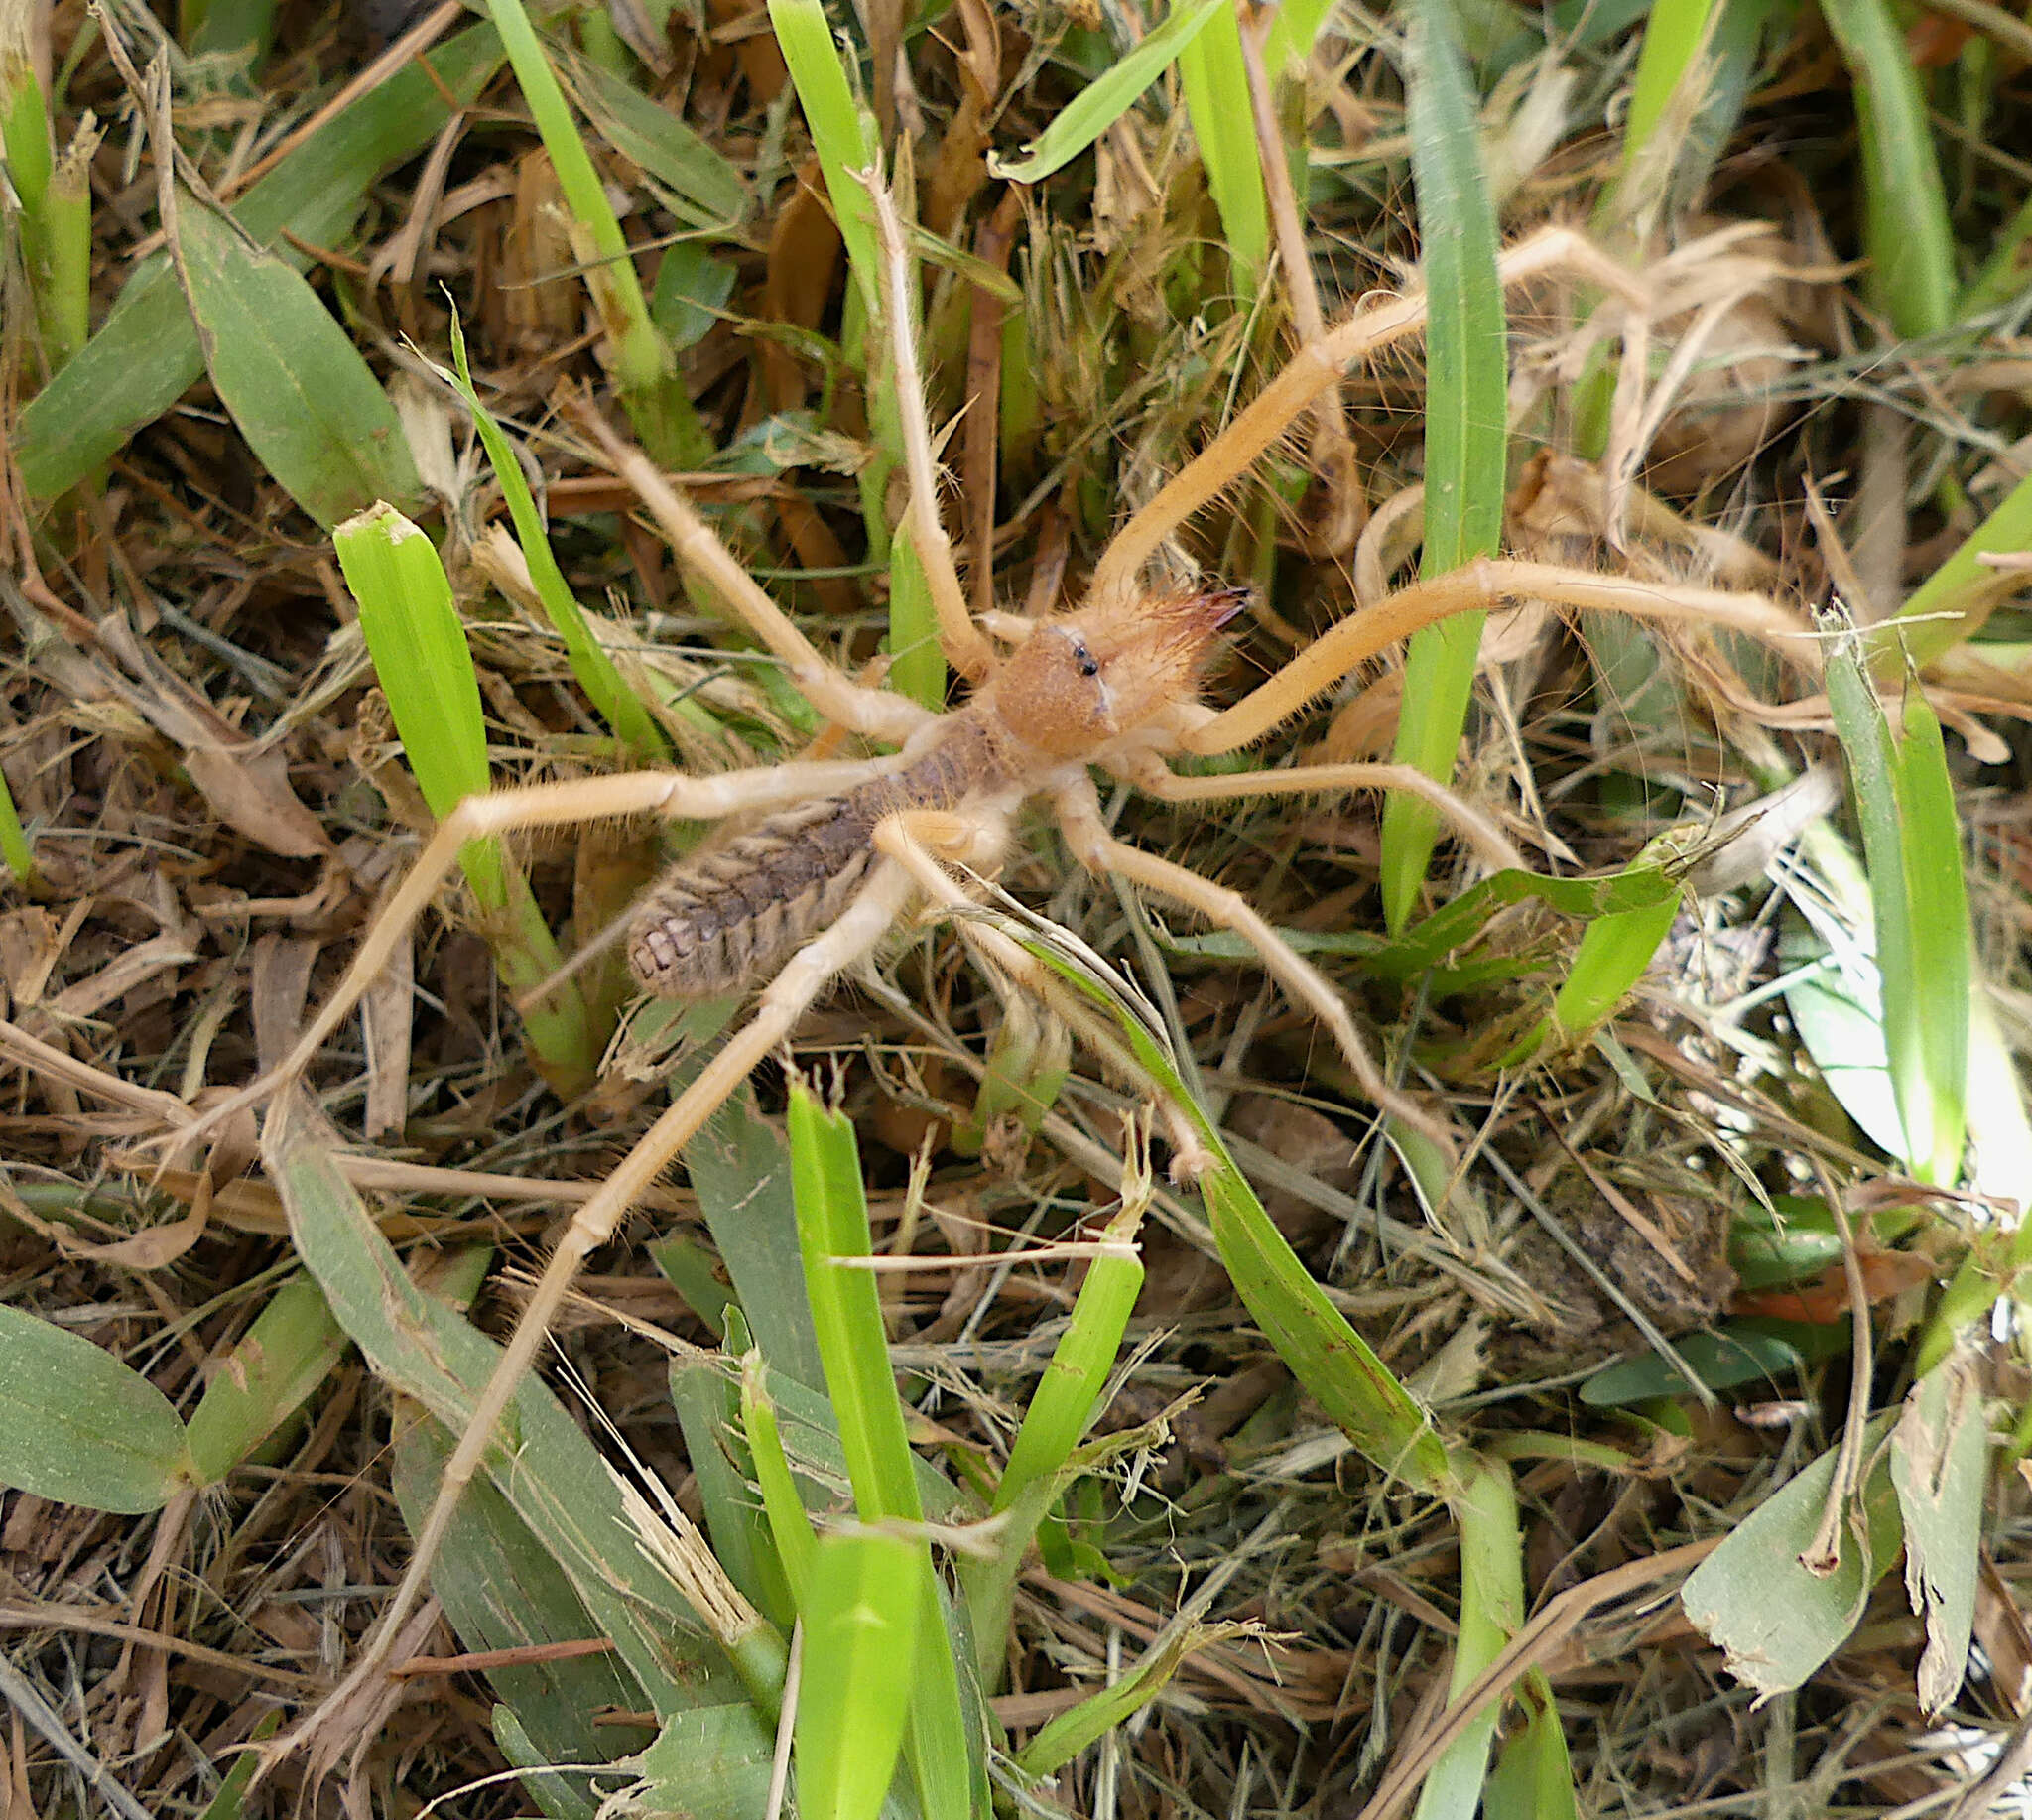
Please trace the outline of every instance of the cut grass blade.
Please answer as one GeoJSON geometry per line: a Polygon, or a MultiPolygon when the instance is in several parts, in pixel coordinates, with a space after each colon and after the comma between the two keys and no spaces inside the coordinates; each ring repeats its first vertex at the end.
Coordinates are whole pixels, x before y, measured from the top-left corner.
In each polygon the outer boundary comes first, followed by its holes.
{"type": "MultiPolygon", "coordinates": [[[[908,1723],[923,1621],[936,1622],[936,1610],[926,1611],[922,1548],[899,1536],[872,1531],[819,1537],[811,1557],[804,1609],[804,1690],[795,1718],[799,1812],[813,1820],[875,1820],[885,1800],[908,1723]]],[[[960,1811],[928,1806],[931,1814],[960,1811]]],[[[944,1638],[927,1639],[935,1649],[944,1638]]]]}
{"type": "Polygon", "coordinates": [[[1006,1640],[1016,1578],[1039,1524],[1055,1499],[1058,1480],[1095,1415],[1144,1281],[1144,1265],[1132,1248],[1151,1187],[1146,1153],[1123,1205],[1100,1232],[1100,1241],[1124,1252],[1094,1257],[1082,1281],[1070,1319],[1026,1412],[991,1502],[990,1513],[1004,1522],[992,1560],[962,1563],[961,1574],[978,1670],[992,1692],[1007,1657],[1006,1640]]]}
{"type": "Polygon", "coordinates": [[[208,1384],[189,1422],[189,1446],[199,1485],[218,1485],[234,1465],[249,1456],[318,1388],[344,1354],[349,1342],[315,1283],[299,1275],[279,1288],[208,1384]]]}
{"type": "MultiPolygon", "coordinates": [[[[812,1313],[858,1516],[864,1522],[921,1523],[923,1515],[903,1408],[888,1362],[888,1347],[875,1276],[850,1262],[871,1255],[872,1244],[853,1126],[843,1113],[824,1107],[808,1083],[793,1081],[788,1119],[801,1247],[812,1313]]],[[[984,1798],[970,1755],[954,1656],[939,1615],[943,1606],[928,1543],[913,1542],[917,1570],[906,1594],[913,1609],[887,1613],[883,1621],[901,1634],[906,1626],[927,1625],[910,1736],[911,1759],[924,1809],[930,1815],[965,1815],[984,1798]]]]}
{"type": "Polygon", "coordinates": [[[596,711],[615,731],[633,765],[652,766],[669,762],[671,747],[645,705],[629,689],[591,629],[558,566],[522,468],[500,427],[481,402],[471,380],[461,324],[454,310],[449,329],[456,373],[444,376],[452,383],[471,414],[506,504],[536,592],[563,644],[576,680],[596,711]]]}
{"type": "MultiPolygon", "coordinates": [[[[1504,303],[1496,275],[1497,229],[1481,169],[1476,98],[1446,0],[1415,0],[1406,49],[1407,125],[1428,296],[1424,578],[1437,577],[1495,550],[1501,535],[1507,445],[1507,365],[1504,303]]],[[[1471,611],[1417,633],[1410,641],[1394,758],[1443,781],[1451,776],[1466,715],[1485,614],[1471,611]]],[[[1400,931],[1414,911],[1438,833],[1437,811],[1421,800],[1401,792],[1392,794],[1383,812],[1380,884],[1387,927],[1400,931]]]]}
{"type": "Polygon", "coordinates": [[[1906,689],[1900,727],[1894,732],[1868,679],[1860,637],[1849,626],[1830,647],[1827,669],[1829,701],[1846,761],[1863,841],[1882,984],[1883,1026],[1892,1084],[1905,1136],[1907,1164],[1919,1179],[1951,1187],[1960,1180],[1965,1135],[1973,953],[1958,818],[1938,722],[1916,683],[1906,689]]]}
{"type": "MultiPolygon", "coordinates": [[[[429,807],[442,820],[465,797],[490,788],[485,729],[472,660],[441,561],[425,533],[389,506],[381,505],[338,527],[332,536],[349,590],[359,604],[361,628],[409,763],[429,807]]],[[[525,882],[497,840],[469,842],[459,859],[505,983],[518,992],[532,990],[558,970],[561,956],[525,882]]],[[[592,1081],[602,1045],[595,1039],[581,992],[568,981],[528,1008],[523,1017],[533,1060],[568,1097],[592,1081]]]]}

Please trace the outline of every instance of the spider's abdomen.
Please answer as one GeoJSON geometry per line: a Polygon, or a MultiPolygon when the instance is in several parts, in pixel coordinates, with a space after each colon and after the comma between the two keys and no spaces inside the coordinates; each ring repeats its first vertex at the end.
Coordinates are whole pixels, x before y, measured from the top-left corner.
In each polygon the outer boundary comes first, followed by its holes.
{"type": "Polygon", "coordinates": [[[798,949],[827,927],[850,903],[876,862],[872,832],[883,817],[910,809],[952,809],[973,790],[995,780],[994,751],[974,726],[956,716],[954,732],[904,770],[843,794],[797,805],[728,838],[713,841],[673,867],[638,906],[626,940],[630,970],[641,987],[661,997],[697,999],[739,994],[766,982],[798,949]]]}

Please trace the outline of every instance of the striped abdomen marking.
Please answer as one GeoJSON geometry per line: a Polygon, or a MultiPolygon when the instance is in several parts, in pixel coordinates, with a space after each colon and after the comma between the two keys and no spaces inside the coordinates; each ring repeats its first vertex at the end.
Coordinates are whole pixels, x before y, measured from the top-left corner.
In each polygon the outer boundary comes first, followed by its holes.
{"type": "Polygon", "coordinates": [[[991,742],[975,722],[962,720],[949,737],[905,770],[838,796],[822,798],[773,815],[745,831],[712,843],[679,862],[645,897],[631,924],[627,944],[630,969],[639,984],[659,996],[688,999],[737,994],[767,981],[798,949],[838,917],[864,882],[875,860],[872,833],[881,818],[905,809],[949,809],[999,775],[991,742]]]}

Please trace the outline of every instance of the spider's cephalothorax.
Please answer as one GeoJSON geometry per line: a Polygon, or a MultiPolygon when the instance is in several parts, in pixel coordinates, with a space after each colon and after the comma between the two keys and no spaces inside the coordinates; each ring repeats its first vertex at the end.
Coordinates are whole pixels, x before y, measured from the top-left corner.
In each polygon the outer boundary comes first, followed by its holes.
{"type": "Polygon", "coordinates": [[[910,813],[951,812],[971,823],[973,859],[990,859],[1002,844],[1008,811],[1024,797],[1047,789],[1167,710],[1193,699],[1214,636],[1247,602],[1244,588],[1175,594],[1129,612],[1093,610],[1044,621],[992,672],[965,708],[928,723],[889,769],[851,790],[798,804],[706,845],[679,862],[648,892],[631,920],[626,949],[636,982],[659,996],[691,1000],[738,994],[762,984],[849,903],[878,859],[874,831],[887,818],[910,813]]]}

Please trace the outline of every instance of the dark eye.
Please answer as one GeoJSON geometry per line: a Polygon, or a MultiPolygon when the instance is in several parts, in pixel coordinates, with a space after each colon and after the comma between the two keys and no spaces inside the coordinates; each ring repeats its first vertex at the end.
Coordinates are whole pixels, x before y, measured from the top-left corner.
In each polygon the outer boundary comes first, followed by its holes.
{"type": "Polygon", "coordinates": [[[1088,648],[1081,644],[1075,644],[1074,649],[1075,659],[1079,672],[1082,677],[1090,679],[1098,676],[1100,667],[1088,648]]]}

